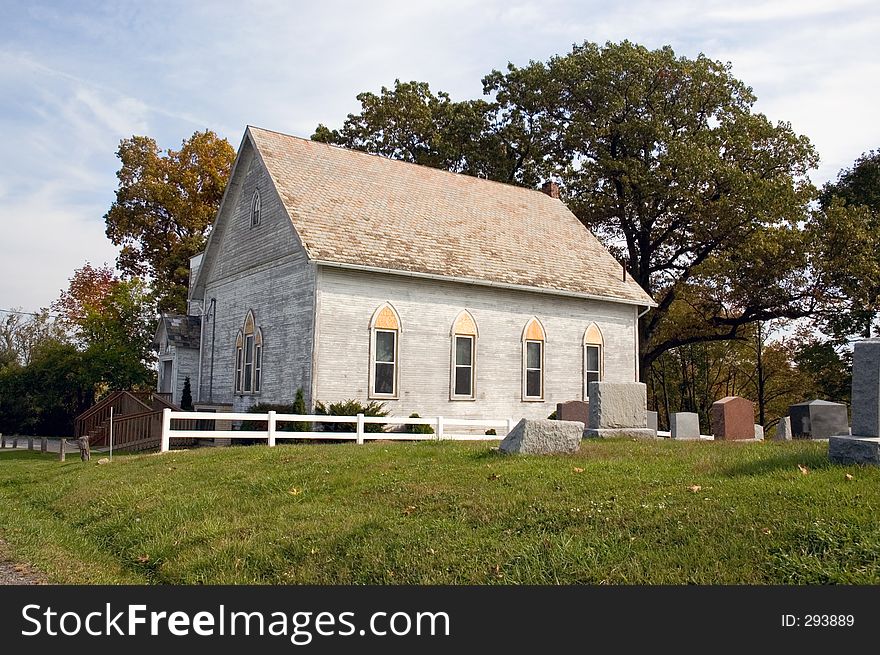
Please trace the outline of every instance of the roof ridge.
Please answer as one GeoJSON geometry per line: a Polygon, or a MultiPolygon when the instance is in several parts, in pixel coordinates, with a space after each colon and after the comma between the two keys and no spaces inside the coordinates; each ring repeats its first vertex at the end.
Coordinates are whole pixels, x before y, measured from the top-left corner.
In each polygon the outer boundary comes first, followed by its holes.
{"type": "Polygon", "coordinates": [[[397,164],[417,167],[462,178],[501,185],[505,187],[538,193],[551,199],[562,200],[558,198],[553,198],[540,189],[482,177],[465,173],[461,173],[414,162],[410,162],[366,151],[334,144],[317,141],[301,136],[248,124],[245,128],[258,130],[301,141],[351,153],[375,158],[397,164]]]}

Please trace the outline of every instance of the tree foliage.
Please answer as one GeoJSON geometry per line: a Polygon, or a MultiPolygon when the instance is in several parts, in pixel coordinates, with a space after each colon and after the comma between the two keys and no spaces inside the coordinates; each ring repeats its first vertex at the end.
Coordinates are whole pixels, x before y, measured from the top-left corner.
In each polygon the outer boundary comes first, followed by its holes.
{"type": "Polygon", "coordinates": [[[877,331],[880,314],[880,150],[863,154],[851,167],[841,171],[836,181],[824,185],[820,198],[821,208],[813,214],[814,231],[823,237],[816,242],[816,250],[824,265],[824,271],[833,299],[824,315],[824,329],[838,343],[843,343],[853,336],[869,337],[877,331]]]}
{"type": "Polygon", "coordinates": [[[558,177],[568,206],[627,266],[629,272],[660,304],[640,321],[641,364],[646,369],[659,356],[676,346],[737,337],[746,325],[781,317],[795,318],[813,314],[822,298],[822,276],[809,275],[809,234],[801,228],[816,191],[805,174],[818,161],[813,146],[786,123],[773,123],[752,109],[756,99],[750,88],[733,76],[729,65],[702,56],[692,59],[676,56],[671,47],[651,50],[626,41],[618,43],[576,45],[569,53],[519,67],[510,63],[505,71],[494,70],[483,79],[484,91],[493,101],[480,105],[468,130],[443,129],[453,122],[442,119],[458,106],[445,94],[431,94],[424,83],[395,84],[395,90],[361,94],[362,113],[349,116],[341,130],[333,132],[320,125],[314,137],[396,158],[532,186],[541,178],[558,177]],[[472,163],[473,156],[454,157],[447,153],[468,153],[469,143],[479,144],[479,151],[498,154],[483,159],[482,168],[472,163]]]}
{"type": "Polygon", "coordinates": [[[92,376],[97,383],[112,389],[126,389],[151,387],[155,379],[153,364],[155,357],[151,346],[156,324],[156,316],[152,294],[148,286],[139,278],[120,279],[106,266],[96,268],[88,263],[73,273],[68,287],[52,305],[53,309],[60,313],[59,321],[67,328],[71,336],[87,357],[92,376]]]}
{"type": "Polygon", "coordinates": [[[149,278],[158,301],[159,311],[185,313],[190,257],[201,252],[223,195],[235,156],[233,146],[210,130],[194,134],[183,142],[180,150],[161,151],[154,139],[137,135],[121,141],[117,154],[122,166],[117,173],[119,181],[116,198],[105,217],[107,237],[121,249],[117,262],[119,269],[129,275],[149,278]]]}

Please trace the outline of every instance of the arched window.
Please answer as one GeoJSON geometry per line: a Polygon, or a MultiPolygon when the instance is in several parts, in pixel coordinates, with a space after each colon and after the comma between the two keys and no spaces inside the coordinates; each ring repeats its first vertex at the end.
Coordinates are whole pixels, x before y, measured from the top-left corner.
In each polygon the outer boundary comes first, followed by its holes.
{"type": "Polygon", "coordinates": [[[543,326],[537,318],[532,318],[526,325],[523,331],[522,340],[523,344],[522,357],[523,370],[522,374],[523,386],[523,401],[530,401],[544,400],[544,360],[545,332],[543,326]]]}
{"type": "Polygon", "coordinates": [[[370,323],[371,337],[370,360],[371,364],[370,375],[370,398],[398,398],[399,360],[399,335],[401,331],[401,324],[398,314],[390,304],[386,303],[378,308],[374,314],[370,323]]]}
{"type": "Polygon", "coordinates": [[[451,399],[458,400],[466,400],[475,398],[475,370],[476,342],[478,335],[476,323],[473,317],[467,310],[463,310],[457,317],[452,326],[451,361],[451,399]]]}
{"type": "Polygon", "coordinates": [[[261,329],[256,326],[253,313],[249,311],[245,319],[243,327],[239,332],[236,340],[235,375],[234,386],[237,393],[259,393],[261,389],[263,362],[263,339],[261,329]]]}
{"type": "Polygon", "coordinates": [[[252,201],[251,214],[251,226],[254,227],[259,225],[261,220],[261,197],[259,191],[255,190],[252,201]]]}
{"type": "Polygon", "coordinates": [[[583,354],[583,375],[584,387],[583,396],[584,400],[589,400],[589,386],[591,382],[597,382],[602,380],[604,348],[604,341],[600,330],[596,324],[592,323],[586,330],[584,335],[583,354]]]}

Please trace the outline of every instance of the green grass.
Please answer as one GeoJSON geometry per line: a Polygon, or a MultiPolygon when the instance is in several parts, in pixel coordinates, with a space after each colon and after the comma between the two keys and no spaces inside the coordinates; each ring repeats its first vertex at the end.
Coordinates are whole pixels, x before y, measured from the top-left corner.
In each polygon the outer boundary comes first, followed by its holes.
{"type": "Polygon", "coordinates": [[[119,457],[111,464],[65,462],[27,452],[0,453],[0,536],[8,542],[12,557],[35,564],[55,583],[571,584],[621,584],[880,583],[880,468],[830,466],[824,443],[735,443],[597,440],[584,442],[577,455],[547,457],[501,456],[486,443],[388,443],[329,445],[256,446],[119,457]]]}

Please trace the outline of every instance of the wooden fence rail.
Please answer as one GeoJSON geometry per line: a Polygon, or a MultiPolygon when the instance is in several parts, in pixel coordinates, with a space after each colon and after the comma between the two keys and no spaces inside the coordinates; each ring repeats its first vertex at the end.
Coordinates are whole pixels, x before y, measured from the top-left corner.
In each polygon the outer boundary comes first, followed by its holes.
{"type": "Polygon", "coordinates": [[[501,440],[515,425],[514,419],[467,419],[443,417],[425,418],[393,417],[373,417],[360,414],[353,416],[336,416],[280,414],[273,411],[263,414],[226,412],[218,413],[173,411],[166,407],[161,414],[161,452],[169,452],[172,439],[250,439],[264,441],[271,447],[280,439],[351,440],[361,445],[368,440],[501,440]],[[172,428],[172,419],[176,425],[188,421],[264,421],[268,425],[266,430],[245,431],[241,430],[188,430],[172,428]],[[326,423],[345,423],[354,424],[355,432],[278,431],[278,424],[287,422],[326,423]],[[427,425],[433,428],[434,434],[379,432],[366,432],[366,424],[395,425],[427,425]],[[453,433],[447,430],[451,427],[464,428],[499,428],[499,433],[494,435],[453,433]]]}

